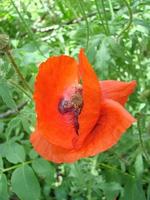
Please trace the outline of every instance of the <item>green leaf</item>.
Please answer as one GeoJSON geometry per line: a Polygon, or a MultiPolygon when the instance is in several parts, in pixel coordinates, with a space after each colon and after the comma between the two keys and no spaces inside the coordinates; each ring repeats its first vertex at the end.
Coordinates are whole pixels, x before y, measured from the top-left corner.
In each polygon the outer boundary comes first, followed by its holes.
{"type": "Polygon", "coordinates": [[[67,198],[67,190],[66,192],[65,187],[61,186],[60,186],[56,188],[55,191],[56,199],[59,200],[66,200],[67,198]]]}
{"type": "Polygon", "coordinates": [[[9,199],[8,190],[7,183],[7,179],[5,174],[0,174],[0,200],[8,200],[9,199]]]}
{"type": "Polygon", "coordinates": [[[0,79],[0,96],[1,96],[3,100],[9,108],[16,108],[16,105],[12,97],[12,93],[7,83],[3,78],[1,81],[0,79]]]}
{"type": "Polygon", "coordinates": [[[20,162],[24,162],[25,160],[25,152],[23,146],[20,145],[20,144],[12,142],[7,142],[6,145],[5,153],[6,159],[10,162],[15,164],[20,162]]]}
{"type": "Polygon", "coordinates": [[[105,183],[101,184],[100,188],[103,190],[107,200],[114,200],[117,195],[120,194],[118,193],[122,191],[122,188],[120,184],[116,182],[108,182],[110,183],[105,183]]]}
{"type": "Polygon", "coordinates": [[[138,154],[135,161],[135,169],[137,176],[141,176],[143,174],[144,168],[142,154],[138,154]]]}
{"type": "Polygon", "coordinates": [[[107,40],[104,40],[101,45],[96,54],[95,61],[96,61],[95,66],[96,69],[100,71],[101,70],[103,70],[103,75],[105,79],[108,75],[108,68],[110,63],[111,57],[108,46],[107,42],[108,44],[107,40]]]}
{"type": "Polygon", "coordinates": [[[12,118],[7,125],[7,127],[5,131],[6,135],[6,138],[9,138],[12,132],[15,131],[16,132],[19,127],[21,121],[19,117],[17,116],[13,118],[12,118]]]}
{"type": "Polygon", "coordinates": [[[4,123],[2,122],[0,122],[0,134],[3,133],[4,127],[4,123]]]}
{"type": "Polygon", "coordinates": [[[137,180],[133,178],[128,178],[126,182],[124,193],[124,197],[123,200],[146,200],[144,192],[142,186],[142,184],[141,180],[137,180]]]}
{"type": "Polygon", "coordinates": [[[24,117],[22,113],[21,118],[22,125],[25,131],[29,133],[31,132],[30,127],[31,125],[29,120],[25,115],[24,117]]]}
{"type": "Polygon", "coordinates": [[[1,154],[0,157],[0,169],[3,169],[3,162],[1,154]]]}
{"type": "Polygon", "coordinates": [[[37,152],[33,149],[31,149],[29,153],[30,158],[33,159],[37,158],[38,156],[37,152]]]}
{"type": "Polygon", "coordinates": [[[22,200],[39,200],[40,198],[40,186],[38,181],[32,169],[32,168],[27,165],[25,165],[15,170],[12,175],[11,181],[12,185],[12,189],[15,194],[22,200]]]}
{"type": "Polygon", "coordinates": [[[147,190],[147,200],[150,200],[150,185],[149,183],[147,190]]]}
{"type": "Polygon", "coordinates": [[[49,183],[54,181],[55,170],[54,166],[47,161],[42,159],[43,158],[37,158],[39,159],[35,159],[32,163],[32,166],[35,171],[40,177],[45,178],[46,178],[46,179],[49,183]]]}
{"type": "Polygon", "coordinates": [[[6,147],[6,143],[2,143],[1,145],[0,143],[0,155],[3,157],[5,157],[6,147]]]}

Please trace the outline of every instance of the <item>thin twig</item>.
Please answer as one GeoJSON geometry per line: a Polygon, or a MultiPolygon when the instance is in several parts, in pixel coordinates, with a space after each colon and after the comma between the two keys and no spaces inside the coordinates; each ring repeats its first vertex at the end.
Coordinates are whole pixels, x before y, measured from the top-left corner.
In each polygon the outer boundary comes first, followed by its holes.
{"type": "Polygon", "coordinates": [[[28,101],[26,101],[18,105],[15,109],[7,110],[6,112],[2,113],[0,113],[0,119],[6,118],[12,115],[15,115],[16,114],[21,110],[27,105],[28,101]]]}
{"type": "MultiPolygon", "coordinates": [[[[33,25],[32,30],[33,34],[35,32],[39,32],[43,33],[47,32],[51,32],[60,28],[60,24],[57,23],[50,26],[44,27],[38,27],[36,26],[37,22],[33,25]]],[[[82,17],[75,18],[61,23],[61,27],[63,27],[69,25],[78,23],[84,20],[84,19],[83,15],[82,17]]],[[[93,12],[88,14],[87,13],[87,18],[89,18],[95,16],[96,16],[97,12],[93,12]]],[[[29,32],[25,32],[21,34],[22,37],[26,36],[28,33],[29,32]]],[[[113,12],[116,12],[120,9],[117,7],[112,9],[115,11],[113,12]]],[[[105,8],[106,12],[109,12],[109,9],[106,8],[106,10],[105,8]]]]}

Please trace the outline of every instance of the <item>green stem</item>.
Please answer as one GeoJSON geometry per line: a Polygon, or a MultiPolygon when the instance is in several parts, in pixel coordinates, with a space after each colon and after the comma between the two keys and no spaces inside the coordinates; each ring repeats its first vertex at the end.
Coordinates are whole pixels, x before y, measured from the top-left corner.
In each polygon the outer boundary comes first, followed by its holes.
{"type": "Polygon", "coordinates": [[[18,75],[20,79],[26,88],[32,93],[33,93],[33,91],[27,83],[25,79],[19,69],[19,68],[16,63],[14,59],[9,50],[6,49],[6,53],[14,69],[18,75]]]}
{"type": "Polygon", "coordinates": [[[128,4],[127,0],[123,0],[128,10],[129,15],[129,19],[128,23],[123,29],[120,33],[117,38],[118,39],[127,31],[128,31],[130,27],[132,24],[133,17],[132,12],[132,11],[129,4],[128,4]]]}
{"type": "Polygon", "coordinates": [[[31,164],[32,162],[32,160],[28,161],[27,161],[20,164],[15,165],[11,167],[3,169],[1,169],[3,173],[7,172],[8,171],[15,169],[27,164],[31,164]]]}
{"type": "Polygon", "coordinates": [[[104,0],[101,0],[102,8],[104,13],[105,23],[106,21],[107,34],[109,35],[110,32],[108,23],[106,11],[105,7],[104,0]]]}
{"type": "Polygon", "coordinates": [[[99,17],[103,27],[105,33],[107,36],[107,31],[102,17],[99,7],[97,0],[95,0],[95,4],[98,12],[99,17]]]}
{"type": "Polygon", "coordinates": [[[150,113],[137,112],[136,115],[142,117],[150,116],[150,113]]]}
{"type": "Polygon", "coordinates": [[[126,172],[123,172],[117,168],[113,166],[103,163],[98,163],[101,167],[106,168],[112,170],[114,170],[126,176],[128,176],[132,178],[135,178],[135,175],[130,174],[126,172]]]}
{"type": "Polygon", "coordinates": [[[90,182],[88,186],[87,184],[87,200],[91,200],[92,198],[91,199],[92,195],[92,185],[91,187],[90,182]]]}
{"type": "Polygon", "coordinates": [[[22,87],[13,81],[11,80],[9,80],[9,83],[13,86],[14,86],[19,90],[23,92],[26,96],[30,98],[30,100],[33,100],[31,96],[30,97],[30,93],[29,95],[28,92],[22,87]]]}
{"type": "Polygon", "coordinates": [[[90,35],[89,24],[86,13],[85,12],[83,2],[79,0],[79,4],[81,9],[82,14],[85,20],[87,29],[87,35],[86,48],[88,50],[89,36],[90,35]]]}
{"type": "Polygon", "coordinates": [[[138,114],[137,122],[137,126],[139,135],[139,139],[141,147],[143,151],[144,156],[148,163],[149,162],[150,164],[150,159],[148,154],[145,148],[142,136],[142,133],[140,125],[140,120],[141,116],[142,115],[138,114]]]}
{"type": "Polygon", "coordinates": [[[111,0],[108,0],[109,5],[111,14],[112,20],[115,18],[115,14],[114,13],[112,4],[111,0]]]}

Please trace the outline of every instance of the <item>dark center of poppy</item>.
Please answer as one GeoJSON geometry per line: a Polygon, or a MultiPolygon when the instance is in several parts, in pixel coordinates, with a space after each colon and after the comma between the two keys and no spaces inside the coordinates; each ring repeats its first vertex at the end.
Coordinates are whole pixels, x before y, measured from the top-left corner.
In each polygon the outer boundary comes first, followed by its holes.
{"type": "Polygon", "coordinates": [[[58,105],[58,109],[61,114],[72,113],[73,119],[73,124],[76,132],[78,135],[79,126],[78,117],[81,112],[83,105],[82,90],[82,86],[79,84],[70,88],[65,92],[64,97],[61,98],[59,103],[58,105]]]}

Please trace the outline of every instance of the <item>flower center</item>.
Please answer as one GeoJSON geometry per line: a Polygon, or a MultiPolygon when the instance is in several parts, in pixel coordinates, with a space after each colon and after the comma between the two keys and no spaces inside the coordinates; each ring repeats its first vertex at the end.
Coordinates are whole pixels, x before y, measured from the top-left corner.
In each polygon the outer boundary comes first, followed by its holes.
{"type": "Polygon", "coordinates": [[[82,91],[82,87],[79,83],[78,85],[76,85],[72,87],[71,87],[66,91],[64,95],[60,100],[59,104],[58,105],[58,109],[61,114],[64,114],[71,113],[73,118],[73,124],[76,132],[78,135],[79,126],[78,117],[81,112],[83,105],[82,91]]]}

